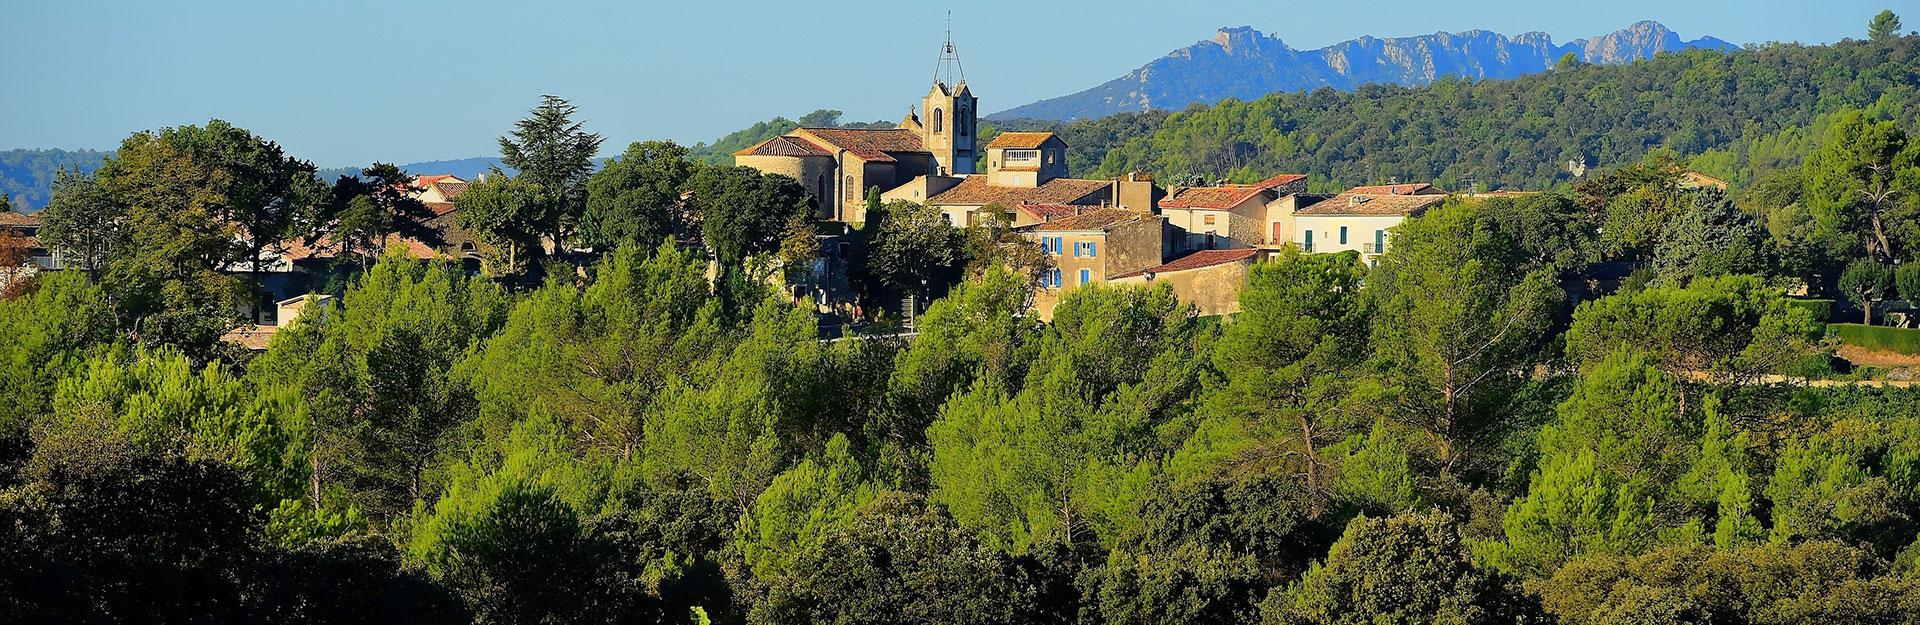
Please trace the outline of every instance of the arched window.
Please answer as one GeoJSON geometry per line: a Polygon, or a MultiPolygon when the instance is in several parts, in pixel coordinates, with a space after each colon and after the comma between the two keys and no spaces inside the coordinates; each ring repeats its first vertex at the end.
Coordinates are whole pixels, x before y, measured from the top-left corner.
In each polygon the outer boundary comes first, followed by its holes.
{"type": "Polygon", "coordinates": [[[858,201],[863,198],[859,197],[859,190],[855,183],[853,175],[847,175],[845,183],[846,192],[846,196],[849,201],[858,201]]]}
{"type": "Polygon", "coordinates": [[[942,109],[936,108],[933,113],[933,132],[937,134],[943,132],[944,126],[944,113],[942,109]]]}

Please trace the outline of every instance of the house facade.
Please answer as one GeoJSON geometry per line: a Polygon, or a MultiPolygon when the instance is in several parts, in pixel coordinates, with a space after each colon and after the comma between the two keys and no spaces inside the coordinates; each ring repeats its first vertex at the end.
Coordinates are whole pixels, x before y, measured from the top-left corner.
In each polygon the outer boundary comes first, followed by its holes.
{"type": "Polygon", "coordinates": [[[1110,283],[1149,286],[1166,284],[1181,301],[1193,304],[1201,316],[1228,315],[1239,311],[1238,296],[1251,266],[1264,254],[1259,248],[1230,249],[1197,251],[1154,267],[1115,275],[1109,278],[1110,283]]]}
{"type": "Polygon", "coordinates": [[[1276,230],[1273,225],[1277,220],[1290,220],[1294,202],[1287,199],[1305,191],[1307,176],[1300,174],[1280,174],[1254,184],[1175,188],[1157,202],[1160,212],[1180,237],[1169,245],[1178,252],[1217,249],[1256,248],[1285,242],[1285,229],[1276,230]]]}
{"type": "Polygon", "coordinates": [[[1042,288],[1035,301],[1035,309],[1043,319],[1050,319],[1052,309],[1064,293],[1088,285],[1105,283],[1111,277],[1160,265],[1164,259],[1162,246],[1164,219],[1150,214],[1118,208],[1106,208],[1058,218],[1023,229],[1024,236],[1040,245],[1053,266],[1043,275],[1042,288]]]}
{"type": "Polygon", "coordinates": [[[1421,214],[1445,201],[1446,195],[1428,184],[1366,186],[1354,188],[1296,211],[1293,244],[1303,252],[1318,253],[1358,252],[1370,266],[1391,247],[1391,231],[1407,219],[1421,214]]]}

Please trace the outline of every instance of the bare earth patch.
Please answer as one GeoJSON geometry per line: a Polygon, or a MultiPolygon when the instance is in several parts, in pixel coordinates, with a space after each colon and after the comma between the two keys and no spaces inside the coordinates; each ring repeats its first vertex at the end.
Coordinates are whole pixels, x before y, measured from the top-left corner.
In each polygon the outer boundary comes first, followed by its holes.
{"type": "Polygon", "coordinates": [[[1881,350],[1873,350],[1851,345],[1841,345],[1836,352],[1838,356],[1858,366],[1891,367],[1909,367],[1920,366],[1920,356],[1903,354],[1881,350]]]}

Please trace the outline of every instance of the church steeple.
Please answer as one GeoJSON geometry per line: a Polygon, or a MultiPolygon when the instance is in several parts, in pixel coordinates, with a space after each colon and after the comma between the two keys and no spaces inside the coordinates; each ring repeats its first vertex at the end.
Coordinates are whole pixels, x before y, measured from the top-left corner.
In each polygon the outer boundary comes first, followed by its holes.
{"type": "Polygon", "coordinates": [[[970,174],[976,171],[977,100],[968,88],[952,36],[950,11],[946,36],[936,67],[932,87],[923,101],[922,111],[926,116],[919,126],[923,142],[934,155],[942,174],[970,174]]]}
{"type": "Polygon", "coordinates": [[[947,16],[946,38],[936,65],[933,81],[937,87],[958,86],[965,84],[964,71],[957,53],[952,36],[952,18],[950,10],[947,16]]]}

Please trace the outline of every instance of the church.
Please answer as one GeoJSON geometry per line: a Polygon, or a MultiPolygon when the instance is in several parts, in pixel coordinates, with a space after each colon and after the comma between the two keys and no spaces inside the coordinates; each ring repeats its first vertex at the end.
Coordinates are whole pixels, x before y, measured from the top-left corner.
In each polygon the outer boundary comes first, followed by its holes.
{"type": "Polygon", "coordinates": [[[848,223],[863,223],[867,189],[893,190],[917,178],[932,176],[961,176],[975,173],[978,103],[960,71],[957,54],[949,36],[929,92],[894,129],[801,128],[734,153],[736,164],[796,179],[818,200],[818,220],[848,223]]]}

